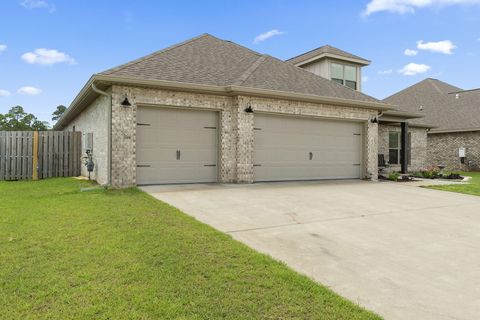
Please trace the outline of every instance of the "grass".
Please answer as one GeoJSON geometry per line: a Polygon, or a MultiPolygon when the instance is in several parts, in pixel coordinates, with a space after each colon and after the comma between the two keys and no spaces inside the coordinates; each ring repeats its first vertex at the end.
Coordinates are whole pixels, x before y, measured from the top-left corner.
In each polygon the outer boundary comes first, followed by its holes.
{"type": "Polygon", "coordinates": [[[480,196],[480,172],[462,172],[461,175],[464,176],[468,176],[473,177],[468,184],[445,185],[433,186],[429,186],[428,188],[439,190],[454,192],[475,195],[480,196]]]}
{"type": "Polygon", "coordinates": [[[340,297],[328,289],[293,271],[283,264],[257,252],[200,222],[136,189],[120,190],[99,189],[80,193],[80,188],[90,186],[88,182],[67,178],[29,182],[0,182],[0,314],[3,319],[253,319],[379,319],[379,317],[340,297]]]}

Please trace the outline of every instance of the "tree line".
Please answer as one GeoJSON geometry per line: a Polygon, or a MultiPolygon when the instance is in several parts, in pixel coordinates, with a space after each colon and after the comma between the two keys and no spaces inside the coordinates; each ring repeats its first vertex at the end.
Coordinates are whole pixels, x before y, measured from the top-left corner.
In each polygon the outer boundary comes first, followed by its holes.
{"type": "MultiPolygon", "coordinates": [[[[0,114],[0,131],[44,131],[50,129],[50,125],[47,121],[43,121],[39,120],[36,116],[30,113],[25,112],[22,106],[14,106],[5,114],[0,114]]],[[[66,107],[60,104],[52,114],[52,121],[57,121],[65,113],[66,107]]]]}

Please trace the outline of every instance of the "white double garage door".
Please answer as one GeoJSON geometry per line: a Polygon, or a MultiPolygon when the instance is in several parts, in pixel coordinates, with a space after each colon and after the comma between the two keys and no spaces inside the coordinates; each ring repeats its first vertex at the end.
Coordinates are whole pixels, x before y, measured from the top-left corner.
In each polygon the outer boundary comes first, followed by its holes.
{"type": "MultiPolygon", "coordinates": [[[[363,125],[359,122],[340,121],[311,118],[254,113],[254,181],[277,181],[331,179],[359,179],[362,173],[363,125]]],[[[193,183],[218,182],[219,130],[219,112],[183,110],[171,108],[139,107],[137,117],[136,157],[137,161],[137,184],[193,183]]]]}

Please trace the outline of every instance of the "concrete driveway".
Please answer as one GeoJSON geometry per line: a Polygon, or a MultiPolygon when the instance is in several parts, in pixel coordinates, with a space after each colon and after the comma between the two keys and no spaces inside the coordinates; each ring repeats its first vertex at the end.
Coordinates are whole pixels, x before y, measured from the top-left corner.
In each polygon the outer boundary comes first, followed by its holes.
{"type": "Polygon", "coordinates": [[[270,183],[247,185],[207,185],[153,186],[141,188],[157,198],[167,202],[205,223],[231,235],[236,239],[287,264],[296,270],[313,278],[343,296],[389,319],[478,319],[480,315],[480,197],[425,189],[401,183],[379,183],[359,181],[333,181],[329,182],[270,183]]]}

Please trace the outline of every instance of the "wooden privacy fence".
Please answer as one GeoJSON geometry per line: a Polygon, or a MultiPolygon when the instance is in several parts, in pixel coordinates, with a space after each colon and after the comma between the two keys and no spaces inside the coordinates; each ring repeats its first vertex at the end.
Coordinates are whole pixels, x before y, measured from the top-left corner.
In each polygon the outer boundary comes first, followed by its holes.
{"type": "Polygon", "coordinates": [[[76,176],[80,175],[82,162],[81,159],[81,132],[47,131],[40,132],[28,131],[0,131],[0,180],[17,180],[40,179],[52,177],[57,177],[76,176]]]}

